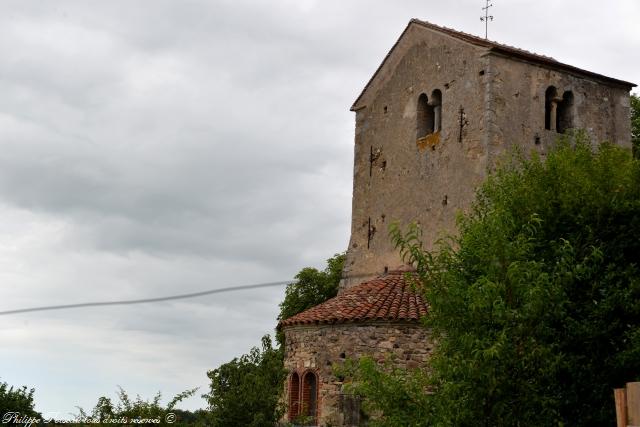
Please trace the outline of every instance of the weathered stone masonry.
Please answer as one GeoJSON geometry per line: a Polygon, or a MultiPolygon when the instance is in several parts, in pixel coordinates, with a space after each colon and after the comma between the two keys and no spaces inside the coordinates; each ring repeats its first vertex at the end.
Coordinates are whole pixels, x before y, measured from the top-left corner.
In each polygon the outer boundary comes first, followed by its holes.
{"type": "Polygon", "coordinates": [[[357,407],[343,393],[343,383],[333,374],[332,365],[367,355],[381,361],[391,357],[396,366],[414,368],[426,363],[434,345],[428,331],[420,325],[420,318],[428,314],[426,304],[410,285],[406,274],[395,269],[403,263],[387,235],[390,222],[405,224],[414,221],[421,225],[425,247],[431,249],[439,236],[455,233],[455,214],[470,207],[477,187],[494,168],[506,149],[518,145],[524,153],[538,152],[542,157],[562,133],[574,129],[584,129],[595,143],[606,141],[630,148],[630,91],[634,84],[573,67],[550,58],[417,20],[412,19],[351,108],[356,114],[351,236],[339,296],[279,323],[285,335],[285,366],[289,373],[285,390],[289,420],[307,414],[318,425],[349,426],[359,424],[357,407]]]}
{"type": "Polygon", "coordinates": [[[477,187],[494,167],[501,154],[510,146],[519,145],[525,152],[536,151],[543,155],[555,141],[560,131],[575,128],[586,130],[594,142],[609,141],[630,148],[629,91],[635,85],[563,64],[547,56],[538,55],[417,20],[412,20],[352,107],[356,115],[351,239],[341,288],[348,288],[402,264],[398,254],[388,238],[388,224],[395,221],[405,224],[415,220],[422,226],[426,248],[432,248],[435,241],[445,233],[455,233],[455,212],[469,208],[477,187]],[[556,90],[554,105],[560,105],[564,94],[571,98],[558,126],[549,129],[545,126],[546,104],[545,94],[550,87],[556,90]],[[426,123],[433,133],[423,135],[421,118],[424,110],[420,100],[425,98],[438,115],[441,125],[438,129],[426,123]]]}
{"type": "MultiPolygon", "coordinates": [[[[331,325],[294,326],[285,329],[285,368],[291,375],[295,373],[300,376],[309,371],[316,373],[319,379],[317,405],[320,409],[317,420],[319,425],[348,425],[350,420],[344,418],[350,416],[342,410],[344,398],[342,391],[343,384],[333,373],[333,364],[339,364],[347,358],[357,359],[362,356],[368,355],[381,362],[391,358],[397,366],[413,368],[424,364],[432,348],[427,330],[414,322],[366,322],[331,325]]],[[[285,396],[287,403],[291,400],[289,385],[291,381],[287,381],[285,396]]]]}
{"type": "Polygon", "coordinates": [[[285,334],[285,368],[290,372],[285,388],[286,402],[288,406],[287,420],[293,421],[306,416],[321,425],[358,425],[359,407],[350,397],[342,393],[342,381],[334,375],[333,366],[349,358],[355,360],[363,356],[370,356],[381,362],[388,360],[397,366],[416,368],[425,364],[433,345],[427,330],[420,325],[420,319],[427,314],[427,307],[419,292],[415,292],[415,287],[421,285],[410,268],[397,270],[344,291],[334,298],[280,322],[279,326],[285,334]]]}

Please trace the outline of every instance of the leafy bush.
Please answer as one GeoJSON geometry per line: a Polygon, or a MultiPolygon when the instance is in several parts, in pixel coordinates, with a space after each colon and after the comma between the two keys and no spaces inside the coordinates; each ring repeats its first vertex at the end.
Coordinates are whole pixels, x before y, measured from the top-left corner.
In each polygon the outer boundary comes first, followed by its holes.
{"type": "Polygon", "coordinates": [[[283,366],[281,350],[272,348],[271,338],[267,335],[262,338],[262,350],[255,347],[247,354],[222,365],[207,374],[211,381],[209,394],[202,396],[208,400],[212,426],[248,426],[252,427],[273,426],[275,421],[282,416],[284,409],[280,404],[279,399],[283,389],[284,380],[286,375],[283,366]]]}
{"type": "Polygon", "coordinates": [[[343,366],[334,365],[334,370],[338,378],[349,378],[344,388],[347,393],[356,396],[365,396],[363,403],[364,414],[373,415],[367,425],[374,427],[394,427],[398,426],[413,427],[428,427],[432,425],[433,416],[430,403],[429,380],[426,370],[417,369],[411,370],[406,370],[394,367],[392,359],[382,366],[368,356],[357,360],[348,359],[343,366]]]}
{"type": "MultiPolygon", "coordinates": [[[[470,213],[458,219],[458,237],[440,241],[433,252],[422,251],[420,229],[414,225],[404,232],[396,224],[391,235],[406,260],[415,264],[426,286],[425,295],[430,305],[427,322],[438,344],[424,383],[436,393],[417,400],[419,409],[404,405],[409,420],[411,414],[427,418],[428,425],[457,426],[531,426],[592,426],[613,425],[615,416],[611,390],[629,381],[640,380],[640,207],[640,162],[623,149],[605,143],[596,150],[579,134],[573,142],[567,137],[544,160],[515,155],[505,161],[480,189],[470,213]]],[[[367,393],[371,405],[384,411],[393,406],[375,393],[367,393]]],[[[404,389],[416,394],[414,385],[404,389]]]]}
{"type": "Polygon", "coordinates": [[[9,385],[5,382],[0,382],[0,419],[5,414],[9,412],[17,412],[24,416],[40,418],[40,414],[34,410],[34,389],[29,389],[25,386],[17,388],[9,385]]]}
{"type": "Polygon", "coordinates": [[[160,391],[150,400],[144,400],[138,395],[135,399],[131,399],[123,389],[119,387],[118,396],[118,402],[115,406],[109,397],[101,396],[90,414],[82,408],[78,407],[79,412],[76,416],[77,425],[113,425],[114,421],[120,422],[125,419],[135,423],[130,420],[149,419],[160,420],[160,425],[172,425],[177,422],[182,425],[206,426],[206,416],[201,410],[194,413],[175,409],[176,405],[183,400],[192,396],[196,393],[197,389],[187,390],[177,395],[164,407],[160,404],[161,398],[160,391]]]}

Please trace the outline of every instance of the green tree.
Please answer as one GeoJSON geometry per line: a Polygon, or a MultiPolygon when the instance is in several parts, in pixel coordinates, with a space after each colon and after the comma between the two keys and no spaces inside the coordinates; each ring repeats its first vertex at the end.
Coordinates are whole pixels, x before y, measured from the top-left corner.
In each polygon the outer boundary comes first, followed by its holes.
{"type": "Polygon", "coordinates": [[[5,382],[0,382],[0,421],[6,413],[13,412],[18,412],[21,416],[36,417],[40,418],[41,416],[34,408],[34,389],[28,389],[24,386],[18,388],[16,387],[10,386],[5,382]]]}
{"type": "Polygon", "coordinates": [[[281,416],[284,410],[281,406],[279,400],[283,387],[283,382],[286,376],[283,366],[281,350],[272,347],[271,338],[267,335],[262,338],[262,350],[255,347],[247,354],[234,359],[207,373],[211,381],[209,393],[203,396],[208,401],[211,414],[211,426],[244,426],[253,427],[272,426],[281,416]]]}
{"type": "MultiPolygon", "coordinates": [[[[566,139],[543,161],[535,156],[530,159],[515,155],[503,164],[480,189],[470,213],[458,219],[459,236],[438,242],[436,251],[426,252],[420,247],[421,231],[415,224],[404,233],[396,225],[391,235],[406,260],[416,265],[431,307],[426,321],[438,344],[422,385],[434,392],[424,400],[422,413],[429,425],[456,426],[602,426],[616,423],[611,390],[629,381],[640,380],[640,238],[640,162],[621,148],[605,144],[595,151],[579,136],[573,145],[566,139]]],[[[385,403],[369,392],[373,406],[383,410],[385,403]]],[[[362,376],[371,383],[372,374],[365,371],[362,376]]]]}
{"type": "Polygon", "coordinates": [[[278,320],[283,320],[336,296],[344,264],[345,254],[336,254],[327,261],[327,267],[322,271],[309,267],[303,268],[295,277],[296,281],[287,286],[283,302],[279,305],[280,309],[278,320]]]}
{"type": "MultiPolygon", "coordinates": [[[[115,418],[114,407],[110,398],[103,396],[98,399],[98,402],[94,408],[91,415],[92,418],[101,422],[111,418],[115,418]]],[[[124,393],[122,389],[120,389],[120,393],[124,393]]]]}
{"type": "MultiPolygon", "coordinates": [[[[342,254],[336,254],[327,260],[327,265],[323,271],[310,267],[303,268],[295,277],[296,281],[287,285],[283,302],[279,305],[280,309],[278,320],[283,320],[293,316],[307,309],[324,302],[329,299],[337,295],[338,288],[346,256],[343,252],[342,254]]],[[[284,342],[284,337],[279,330],[276,334],[276,339],[281,346],[284,342]]]]}
{"type": "Polygon", "coordinates": [[[640,97],[635,94],[631,94],[631,121],[632,139],[634,154],[636,158],[640,157],[640,97]]]}

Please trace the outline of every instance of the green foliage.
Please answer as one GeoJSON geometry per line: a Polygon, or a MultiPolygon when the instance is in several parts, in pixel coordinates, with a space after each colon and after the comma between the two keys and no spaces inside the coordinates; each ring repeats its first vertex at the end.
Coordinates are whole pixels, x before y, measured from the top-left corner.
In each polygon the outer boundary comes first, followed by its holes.
{"type": "MultiPolygon", "coordinates": [[[[280,309],[278,320],[283,320],[293,316],[305,310],[321,303],[337,295],[338,288],[345,260],[345,253],[337,254],[327,260],[327,267],[322,271],[309,267],[303,268],[295,277],[296,281],[287,286],[283,302],[279,305],[280,309]]],[[[284,344],[284,336],[279,330],[276,334],[276,340],[280,345],[284,344]]]]}
{"type": "Polygon", "coordinates": [[[280,394],[283,390],[283,384],[286,374],[283,367],[282,356],[282,350],[272,348],[271,338],[267,335],[262,338],[262,349],[252,348],[249,353],[222,365],[218,368],[206,373],[211,381],[209,394],[202,396],[208,400],[211,417],[211,426],[248,426],[253,427],[272,426],[282,415],[284,410],[279,403],[280,394]]]}
{"type": "Polygon", "coordinates": [[[123,389],[119,387],[118,396],[118,403],[114,406],[110,398],[103,396],[99,398],[97,403],[89,415],[82,408],[78,407],[79,413],[76,417],[77,425],[112,425],[116,422],[120,424],[132,422],[136,420],[147,419],[160,420],[159,425],[169,426],[176,423],[180,425],[207,426],[205,413],[201,410],[195,413],[175,409],[176,404],[196,394],[197,389],[188,390],[178,394],[164,407],[160,404],[161,398],[160,391],[150,400],[144,400],[138,395],[133,401],[123,389]]]}
{"type": "Polygon", "coordinates": [[[204,409],[198,409],[194,411],[183,410],[174,408],[171,412],[176,415],[176,420],[174,425],[201,427],[208,427],[210,424],[210,415],[208,411],[204,409]]]}
{"type": "MultiPolygon", "coordinates": [[[[423,385],[436,393],[418,401],[419,410],[399,403],[408,418],[414,411],[431,426],[530,426],[592,426],[613,425],[615,418],[612,389],[640,379],[640,195],[640,161],[634,160],[627,150],[604,144],[595,153],[579,134],[572,143],[567,137],[543,162],[538,156],[528,159],[514,154],[483,185],[469,214],[458,219],[459,237],[438,241],[437,250],[429,254],[420,248],[420,229],[413,224],[406,233],[395,225],[391,235],[406,260],[415,264],[426,286],[425,294],[430,306],[427,322],[438,344],[423,385]]],[[[370,389],[365,395],[377,409],[388,410],[393,406],[370,389]]],[[[415,393],[415,387],[401,384],[396,394],[415,393]]],[[[397,377],[382,378],[382,387],[392,387],[397,377]]],[[[376,374],[369,373],[367,381],[376,385],[376,374]]]]}
{"type": "Polygon", "coordinates": [[[335,254],[333,257],[327,260],[327,267],[322,271],[309,267],[303,268],[295,277],[296,281],[288,285],[286,289],[284,301],[280,305],[280,311],[278,319],[283,320],[334,297],[337,293],[345,258],[345,254],[335,254]]]}
{"type": "Polygon", "coordinates": [[[634,154],[636,158],[640,157],[640,97],[635,94],[631,94],[631,123],[632,139],[634,154]]]}
{"type": "Polygon", "coordinates": [[[34,410],[34,389],[29,389],[25,386],[18,388],[9,385],[5,382],[0,382],[0,420],[3,414],[10,412],[18,412],[22,416],[35,417],[40,418],[40,414],[34,410]]]}
{"type": "MultiPolygon", "coordinates": [[[[111,418],[115,418],[116,414],[111,399],[104,396],[101,396],[98,400],[98,402],[92,411],[91,418],[102,422],[111,418]]],[[[120,387],[120,394],[125,393],[120,387]]],[[[80,413],[82,414],[84,410],[80,409],[80,413]]],[[[128,396],[127,399],[128,402],[128,396]]]]}
{"type": "MultiPolygon", "coordinates": [[[[269,336],[262,337],[262,350],[254,347],[249,353],[222,365],[216,369],[208,372],[208,376],[211,380],[210,393],[204,396],[208,401],[212,420],[210,425],[215,426],[241,425],[246,426],[272,426],[281,418],[285,409],[281,404],[280,400],[286,375],[283,364],[283,350],[284,336],[280,330],[275,336],[279,346],[274,350],[269,336]]],[[[327,261],[327,266],[323,272],[311,267],[303,268],[295,277],[296,281],[287,286],[284,300],[280,305],[279,319],[285,319],[323,302],[336,295],[345,258],[344,254],[336,254],[327,261]]]]}
{"type": "Polygon", "coordinates": [[[365,414],[384,414],[384,417],[374,417],[368,421],[368,425],[374,427],[394,427],[398,426],[415,427],[429,427],[433,418],[431,407],[429,403],[430,395],[428,391],[428,378],[426,372],[418,369],[406,370],[395,368],[389,360],[384,366],[380,366],[368,356],[357,360],[347,360],[343,366],[333,368],[338,377],[350,378],[345,385],[346,392],[356,396],[364,396],[368,398],[363,401],[365,414]]]}

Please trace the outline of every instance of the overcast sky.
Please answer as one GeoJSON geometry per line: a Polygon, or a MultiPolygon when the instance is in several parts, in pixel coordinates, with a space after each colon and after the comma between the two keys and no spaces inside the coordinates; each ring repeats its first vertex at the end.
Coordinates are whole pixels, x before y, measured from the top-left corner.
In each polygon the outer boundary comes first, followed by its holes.
{"type": "MultiPolygon", "coordinates": [[[[349,107],[412,16],[481,36],[485,29],[479,17],[484,0],[373,2],[369,0],[193,1],[182,0],[116,1],[1,1],[0,6],[0,310],[85,301],[152,297],[229,286],[289,279],[304,266],[322,267],[326,258],[345,249],[349,238],[352,179],[354,117],[349,107]]],[[[202,387],[183,407],[192,409],[206,406],[200,395],[208,390],[207,371],[251,349],[264,334],[272,333],[283,288],[272,288],[155,304],[22,314],[0,317],[0,381],[36,388],[36,406],[39,411],[69,414],[78,405],[90,410],[102,394],[114,398],[118,385],[147,399],[160,389],[167,400],[187,388],[202,387]]],[[[547,55],[570,64],[624,80],[640,82],[640,4],[637,0],[589,1],[495,0],[489,38],[547,55]]]]}

